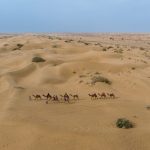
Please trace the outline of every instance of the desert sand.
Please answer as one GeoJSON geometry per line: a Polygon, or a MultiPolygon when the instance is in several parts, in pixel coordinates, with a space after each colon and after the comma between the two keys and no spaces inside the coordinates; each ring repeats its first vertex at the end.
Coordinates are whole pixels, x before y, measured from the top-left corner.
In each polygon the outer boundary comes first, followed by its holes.
{"type": "Polygon", "coordinates": [[[56,34],[32,34],[0,35],[0,150],[150,150],[150,112],[147,108],[150,104],[150,34],[70,34],[56,34]],[[79,100],[69,102],[71,103],[64,102],[50,101],[47,105],[44,100],[29,100],[29,96],[38,94],[41,95],[49,93],[53,95],[56,94],[58,95],[66,93],[79,95],[79,100]],[[134,128],[130,129],[123,129],[117,128],[115,123],[118,118],[126,118],[130,120],[134,123],[134,128]],[[89,93],[103,93],[115,93],[115,98],[97,99],[91,100],[89,93]],[[92,85],[92,78],[96,76],[101,76],[106,78],[112,83],[98,82],[92,85]],[[37,56],[43,58],[46,62],[32,62],[32,58],[37,56]]]}

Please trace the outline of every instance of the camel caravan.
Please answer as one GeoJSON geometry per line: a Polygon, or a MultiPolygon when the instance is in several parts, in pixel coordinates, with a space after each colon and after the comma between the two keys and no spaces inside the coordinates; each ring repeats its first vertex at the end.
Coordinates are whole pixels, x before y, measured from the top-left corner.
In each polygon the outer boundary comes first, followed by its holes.
{"type": "Polygon", "coordinates": [[[69,94],[65,93],[64,95],[52,95],[49,93],[46,95],[42,94],[44,95],[38,95],[40,94],[34,95],[34,94],[31,96],[29,96],[29,100],[34,100],[38,101],[41,100],[45,100],[46,105],[47,104],[51,101],[56,102],[63,102],[61,101],[69,103],[71,101],[75,100],[79,100],[79,96],[77,94],[73,95],[74,94],[69,94]]]}
{"type": "MultiPolygon", "coordinates": [[[[52,102],[60,102],[71,103],[69,102],[79,100],[79,95],[77,94],[68,94],[66,93],[62,95],[52,95],[49,93],[45,94],[47,95],[42,94],[44,95],[38,95],[40,94],[34,95],[34,94],[31,96],[29,96],[29,100],[34,100],[36,101],[45,100],[46,105],[47,104],[51,101],[52,102]]],[[[103,92],[101,93],[96,93],[88,94],[88,95],[90,98],[92,100],[105,99],[105,100],[110,99],[115,99],[117,98],[114,93],[107,93],[103,92]]]]}
{"type": "Polygon", "coordinates": [[[102,99],[113,99],[117,98],[114,93],[109,93],[101,92],[103,93],[98,93],[88,94],[91,99],[91,100],[102,99]]]}

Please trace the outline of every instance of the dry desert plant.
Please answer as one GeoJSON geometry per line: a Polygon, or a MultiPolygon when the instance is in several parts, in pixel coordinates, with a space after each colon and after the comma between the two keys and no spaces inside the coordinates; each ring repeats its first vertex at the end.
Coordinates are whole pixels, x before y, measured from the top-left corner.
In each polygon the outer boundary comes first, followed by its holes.
{"type": "Polygon", "coordinates": [[[91,81],[92,80],[91,84],[94,84],[98,82],[103,82],[110,85],[112,82],[108,79],[104,77],[100,76],[96,76],[92,77],[91,81]]]}

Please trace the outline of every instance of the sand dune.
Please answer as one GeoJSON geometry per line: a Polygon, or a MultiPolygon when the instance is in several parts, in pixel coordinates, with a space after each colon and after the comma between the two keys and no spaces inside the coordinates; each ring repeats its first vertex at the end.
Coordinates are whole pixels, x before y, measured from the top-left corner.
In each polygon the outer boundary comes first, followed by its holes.
{"type": "Polygon", "coordinates": [[[116,35],[106,34],[80,34],[76,35],[70,34],[40,35],[36,34],[26,34],[24,35],[1,36],[0,41],[0,132],[0,150],[51,150],[99,150],[149,150],[150,146],[149,142],[150,136],[150,112],[146,107],[150,105],[150,67],[149,34],[140,35],[134,34],[120,34],[116,35]],[[49,93],[53,95],[57,94],[59,97],[66,92],[69,94],[79,94],[79,100],[69,102],[50,102],[46,105],[45,100],[30,100],[28,96],[39,94],[41,95],[49,93]],[[116,127],[115,123],[117,119],[122,117],[131,120],[135,125],[133,129],[120,129],[116,127]],[[116,99],[107,99],[91,100],[88,93],[115,93],[116,99]],[[103,82],[98,82],[92,84],[93,77],[104,77],[112,83],[103,82]],[[42,58],[46,61],[37,63],[32,61],[32,58],[37,56],[42,58]]]}

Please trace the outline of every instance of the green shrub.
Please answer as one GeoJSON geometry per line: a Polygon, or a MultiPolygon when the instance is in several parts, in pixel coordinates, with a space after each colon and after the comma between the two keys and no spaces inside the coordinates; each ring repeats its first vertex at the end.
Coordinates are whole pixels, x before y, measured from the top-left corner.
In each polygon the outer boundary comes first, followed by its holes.
{"type": "Polygon", "coordinates": [[[124,118],[119,118],[116,122],[116,126],[119,128],[125,128],[126,129],[133,128],[133,123],[128,120],[124,118]]]}
{"type": "Polygon", "coordinates": [[[45,62],[46,60],[40,57],[34,57],[33,59],[32,57],[32,62],[37,62],[35,63],[41,62],[45,62]]]}

